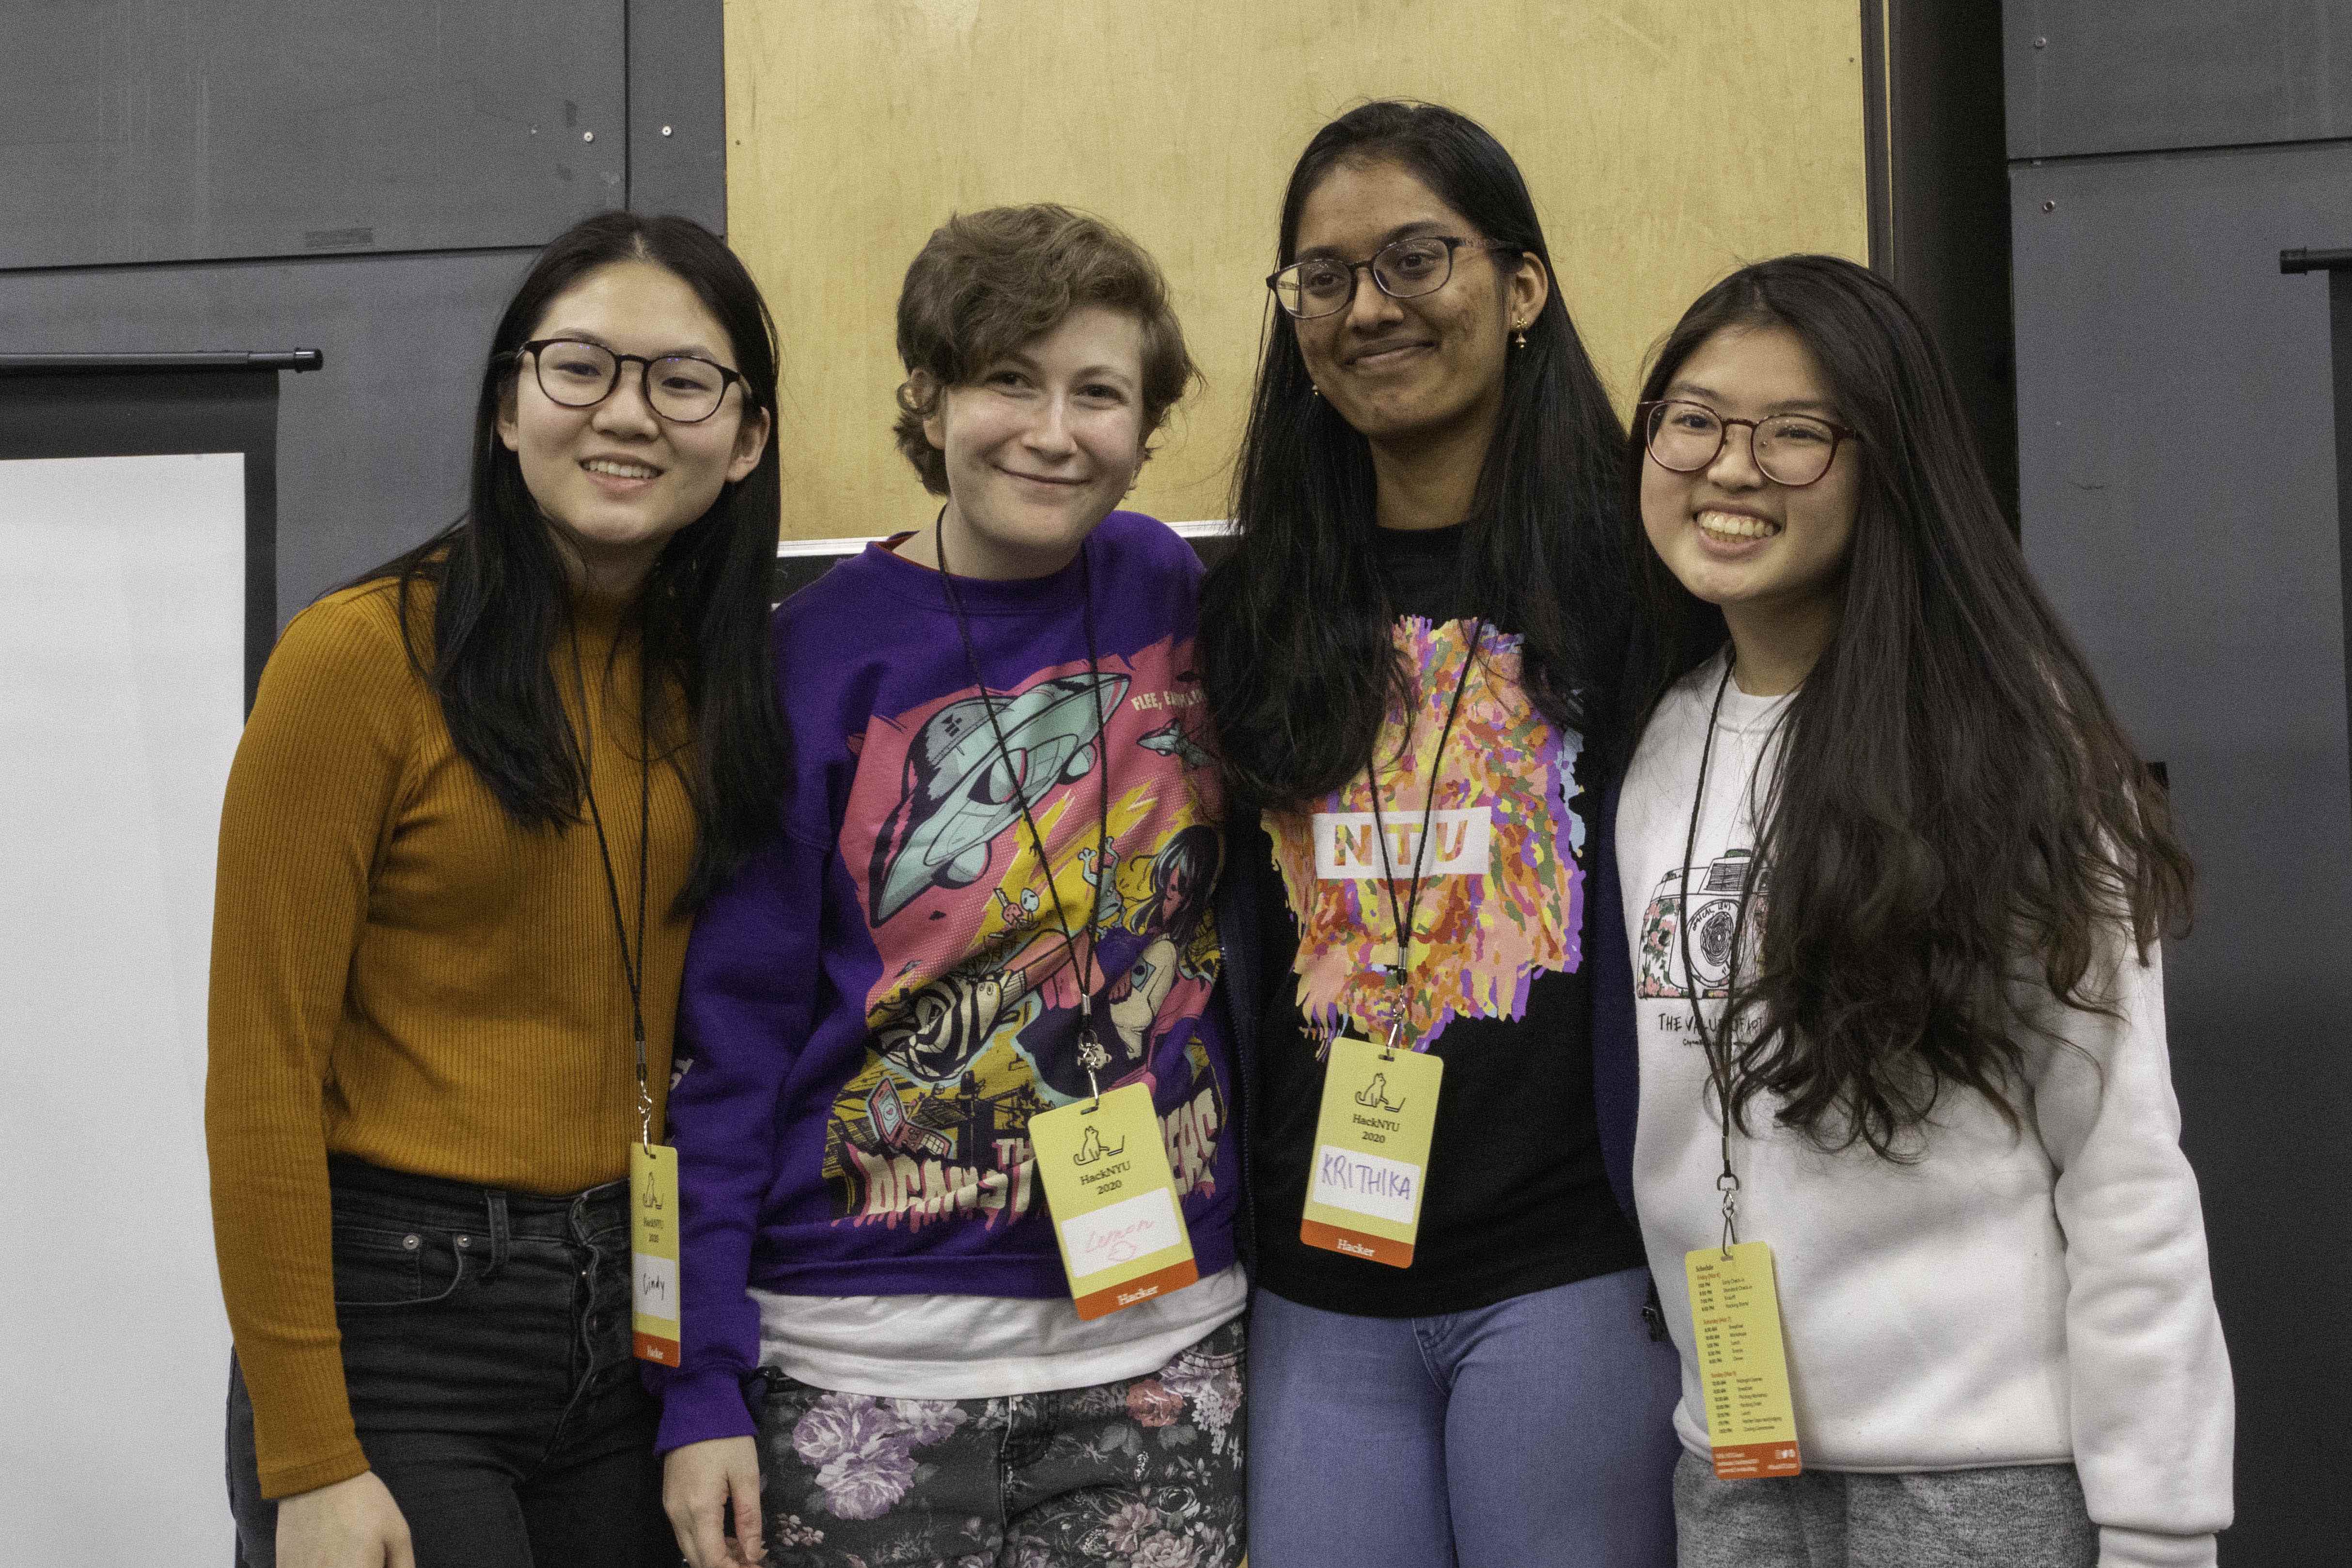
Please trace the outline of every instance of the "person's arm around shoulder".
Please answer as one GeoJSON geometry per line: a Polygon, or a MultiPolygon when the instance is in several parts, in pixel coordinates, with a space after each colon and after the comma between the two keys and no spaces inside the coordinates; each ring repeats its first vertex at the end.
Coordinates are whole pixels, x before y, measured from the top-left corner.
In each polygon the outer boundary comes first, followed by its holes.
{"type": "Polygon", "coordinates": [[[2067,1250],[2066,1338],[2075,1461],[2092,1519],[2100,1527],[2102,1568],[2181,1568],[2215,1562],[2214,1534],[2231,1521],[2234,1405],[2231,1369],[2213,1300],[2198,1183],[2179,1146],[2180,1119],[2168,1072],[2160,952],[2151,949],[2145,963],[2118,928],[2089,980],[2111,998],[2115,1016],[2054,1007],[2044,990],[2028,1014],[2059,1039],[2028,1052],[2038,1068],[2032,1114],[2057,1173],[2053,1199],[2067,1250]]]}
{"type": "Polygon", "coordinates": [[[340,596],[297,616],[267,667],[225,791],[217,875],[209,1007],[206,1128],[218,1265],[245,1382],[253,1402],[262,1495],[278,1500],[280,1568],[365,1568],[410,1563],[406,1524],[359,1447],[343,1385],[333,1300],[323,1104],[329,1055],[368,897],[372,865],[404,779],[422,695],[389,613],[364,595],[340,596]]]}

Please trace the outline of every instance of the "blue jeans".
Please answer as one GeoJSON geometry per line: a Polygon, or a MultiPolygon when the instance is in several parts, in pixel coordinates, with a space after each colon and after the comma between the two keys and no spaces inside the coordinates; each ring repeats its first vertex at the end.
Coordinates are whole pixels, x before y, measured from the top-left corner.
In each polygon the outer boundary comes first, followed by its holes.
{"type": "MultiPolygon", "coordinates": [[[[631,1357],[627,1184],[619,1182],[565,1197],[546,1197],[385,1171],[341,1159],[331,1163],[334,1287],[347,1391],[362,1447],[409,1523],[418,1568],[671,1568],[682,1561],[660,1504],[660,1468],[651,1447],[658,1412],[631,1357]]],[[[275,1568],[276,1504],[259,1496],[252,1406],[233,1361],[227,1410],[227,1482],[247,1568],[275,1568]]]]}
{"type": "Polygon", "coordinates": [[[1473,1311],[1421,1319],[1365,1318],[1306,1308],[1260,1288],[1254,1299],[1250,1347],[1249,1527],[1252,1568],[1674,1568],[1673,1476],[1680,1449],[1671,1421],[1680,1390],[1679,1361],[1671,1343],[1651,1341],[1642,1314],[1649,1277],[1635,1268],[1532,1293],[1473,1311]]]}

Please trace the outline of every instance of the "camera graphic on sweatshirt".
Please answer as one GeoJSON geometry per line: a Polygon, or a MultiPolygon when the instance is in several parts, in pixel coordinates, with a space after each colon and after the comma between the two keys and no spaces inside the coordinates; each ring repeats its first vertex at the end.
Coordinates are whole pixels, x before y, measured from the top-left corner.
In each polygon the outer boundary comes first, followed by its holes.
{"type": "Polygon", "coordinates": [[[1660,880],[1642,920],[1637,996],[1647,999],[1687,998],[1693,986],[1683,980],[1685,921],[1691,980],[1702,997],[1724,998],[1731,973],[1734,940],[1739,942],[1739,971],[1753,975],[1765,904],[1760,871],[1750,888],[1751,848],[1733,848],[1706,866],[1691,869],[1692,887],[1685,888],[1681,866],[1669,869],[1660,880]],[[1743,895],[1752,900],[1747,920],[1739,919],[1743,895]]]}

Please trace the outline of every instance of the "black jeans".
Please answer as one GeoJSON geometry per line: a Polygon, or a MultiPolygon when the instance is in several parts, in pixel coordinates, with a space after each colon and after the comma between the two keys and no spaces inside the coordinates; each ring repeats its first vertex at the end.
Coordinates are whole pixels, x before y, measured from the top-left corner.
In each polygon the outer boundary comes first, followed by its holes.
{"type": "MultiPolygon", "coordinates": [[[[552,1198],[394,1173],[341,1159],[331,1162],[334,1286],[348,1398],[365,1456],[406,1517],[419,1568],[676,1568],[681,1560],[660,1505],[660,1468],[652,1448],[658,1412],[632,1360],[626,1183],[552,1198]]],[[[227,1409],[227,1480],[247,1568],[275,1568],[276,1505],[259,1496],[252,1405],[233,1360],[227,1409]]]]}

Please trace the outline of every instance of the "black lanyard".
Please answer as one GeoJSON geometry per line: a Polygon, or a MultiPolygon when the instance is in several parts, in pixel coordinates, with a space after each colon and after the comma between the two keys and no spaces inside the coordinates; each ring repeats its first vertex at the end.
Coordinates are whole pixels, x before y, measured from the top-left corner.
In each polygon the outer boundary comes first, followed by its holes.
{"type": "MultiPolygon", "coordinates": [[[[1727,653],[1725,669],[1711,705],[1681,864],[1679,912],[1676,923],[1693,1026],[1707,1058],[1710,1084],[1717,1099],[1720,1116],[1722,1169],[1717,1180],[1724,1218],[1722,1247],[1727,1250],[1736,1241],[1737,1196],[1741,1186],[1731,1163],[1732,1095],[1735,1065],[1730,1032],[1737,968],[1756,869],[1756,858],[1752,854],[1742,872],[1725,970],[1725,1016],[1721,1027],[1711,1032],[1703,1016],[1701,986],[1693,961],[1688,931],[1696,903],[1691,872],[1715,734],[1732,673],[1733,658],[1727,653]]],[[[1753,789],[1753,773],[1747,787],[1753,789]]]]}
{"type": "MultiPolygon", "coordinates": [[[[934,522],[934,548],[940,573],[977,694],[987,715],[998,758],[1012,786],[1053,903],[1055,919],[1078,985],[1080,1013],[1078,1061],[1087,1070],[1098,1104],[1101,1091],[1097,1072],[1111,1059],[1097,1036],[1092,1018],[1093,994],[1100,971],[1097,945],[1100,929],[1101,889],[1091,901],[1085,925],[1086,946],[1083,957],[1059,893],[1057,878],[1029,803],[1025,784],[1014,763],[971,639],[959,590],[945,556],[943,531],[944,505],[934,522]]],[[[1089,565],[1082,542],[1078,554],[1083,600],[1082,619],[1087,652],[1090,700],[1095,705],[1097,726],[1094,742],[1100,785],[1095,866],[1099,878],[1113,874],[1107,854],[1109,800],[1109,748],[1104,741],[1108,721],[1100,708],[1100,676],[1089,565]]]]}
{"type": "Polygon", "coordinates": [[[648,862],[650,858],[649,827],[650,763],[649,718],[651,679],[645,648],[640,646],[640,848],[636,892],[636,942],[633,959],[606,834],[593,786],[593,727],[576,626],[569,632],[581,706],[580,773],[594,829],[632,1007],[635,1082],[643,1142],[650,1146],[652,1110],[643,1007],[643,985],[648,862]]]}
{"type": "MultiPolygon", "coordinates": [[[[1383,1058],[1392,1053],[1408,1016],[1403,985],[1411,967],[1416,915],[1429,846],[1435,801],[1442,783],[1443,760],[1482,642],[1486,622],[1481,617],[1475,620],[1463,667],[1448,705],[1436,752],[1428,774],[1420,834],[1413,849],[1413,866],[1408,896],[1400,903],[1381,800],[1377,752],[1366,767],[1376,834],[1381,846],[1382,879],[1390,904],[1397,945],[1397,963],[1389,968],[1392,989],[1390,1011],[1391,1026],[1383,1058]]],[[[1419,697],[1416,689],[1407,722],[1405,743],[1411,745],[1411,713],[1418,709],[1419,697]]]]}

